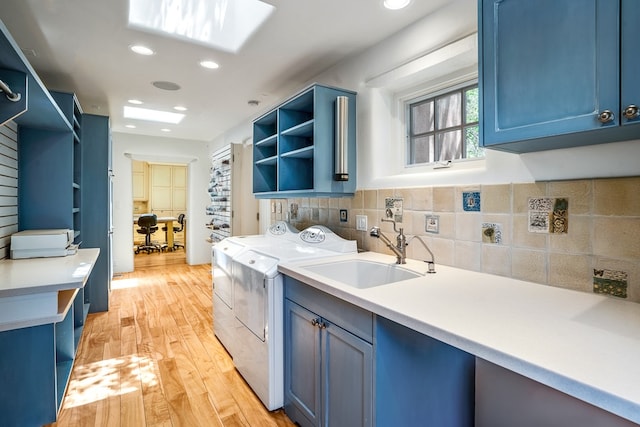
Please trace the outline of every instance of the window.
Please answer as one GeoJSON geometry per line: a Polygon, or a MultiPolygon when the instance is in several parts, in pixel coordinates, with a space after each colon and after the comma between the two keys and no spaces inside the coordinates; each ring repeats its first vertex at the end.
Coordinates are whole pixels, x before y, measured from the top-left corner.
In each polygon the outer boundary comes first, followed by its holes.
{"type": "Polygon", "coordinates": [[[418,98],[407,102],[407,139],[408,143],[407,158],[407,165],[413,165],[452,160],[484,157],[484,149],[479,146],[479,118],[478,89],[477,85],[463,87],[434,96],[418,98]]]}

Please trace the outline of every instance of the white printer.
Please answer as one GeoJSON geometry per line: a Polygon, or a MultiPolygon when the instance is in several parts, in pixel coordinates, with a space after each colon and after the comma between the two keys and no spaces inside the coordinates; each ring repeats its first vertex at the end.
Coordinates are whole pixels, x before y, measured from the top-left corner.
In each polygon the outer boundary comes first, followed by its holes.
{"type": "Polygon", "coordinates": [[[11,234],[10,255],[11,259],[16,259],[46,257],[55,257],[71,255],[76,253],[78,246],[73,244],[74,235],[74,231],[70,229],[39,229],[35,230],[26,230],[11,234]]]}

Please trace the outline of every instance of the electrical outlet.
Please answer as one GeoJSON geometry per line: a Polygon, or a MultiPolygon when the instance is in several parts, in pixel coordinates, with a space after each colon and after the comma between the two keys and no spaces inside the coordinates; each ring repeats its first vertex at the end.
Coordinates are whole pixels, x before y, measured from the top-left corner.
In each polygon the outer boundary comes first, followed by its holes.
{"type": "Polygon", "coordinates": [[[367,231],[368,226],[367,225],[367,216],[365,215],[356,215],[356,230],[359,231],[367,231]]]}

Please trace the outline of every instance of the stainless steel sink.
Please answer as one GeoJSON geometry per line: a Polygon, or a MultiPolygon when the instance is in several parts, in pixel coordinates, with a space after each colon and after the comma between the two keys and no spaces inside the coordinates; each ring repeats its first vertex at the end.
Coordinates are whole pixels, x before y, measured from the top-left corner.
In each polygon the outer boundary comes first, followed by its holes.
{"type": "Polygon", "coordinates": [[[405,268],[395,263],[384,263],[366,260],[346,260],[337,262],[304,266],[303,268],[311,272],[346,285],[361,289],[369,288],[424,276],[422,274],[405,268]]]}

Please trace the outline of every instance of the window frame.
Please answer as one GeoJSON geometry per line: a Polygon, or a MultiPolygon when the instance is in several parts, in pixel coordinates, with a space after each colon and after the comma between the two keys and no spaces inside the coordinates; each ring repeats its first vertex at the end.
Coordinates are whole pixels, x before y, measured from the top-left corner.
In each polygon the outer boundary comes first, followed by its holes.
{"type": "MultiPolygon", "coordinates": [[[[462,133],[463,153],[466,153],[465,129],[470,126],[466,122],[467,110],[464,108],[465,104],[464,92],[469,89],[478,88],[478,79],[476,78],[461,81],[449,85],[445,83],[436,88],[425,88],[418,93],[411,94],[400,99],[401,105],[404,115],[403,119],[404,147],[404,169],[431,167],[437,166],[443,163],[457,163],[483,161],[487,156],[478,157],[453,159],[444,161],[436,160],[430,162],[410,163],[412,144],[411,145],[412,137],[432,134],[434,138],[434,159],[437,159],[439,155],[439,149],[436,138],[439,132],[435,127],[437,112],[437,99],[441,98],[455,92],[460,92],[462,95],[461,105],[462,104],[461,122],[459,126],[444,129],[441,133],[445,133],[458,128],[462,133]],[[433,111],[434,123],[434,128],[433,132],[426,132],[422,134],[411,135],[412,122],[411,117],[412,106],[425,102],[433,99],[434,107],[433,111]]],[[[478,120],[477,125],[479,130],[480,124],[478,120]]]]}

